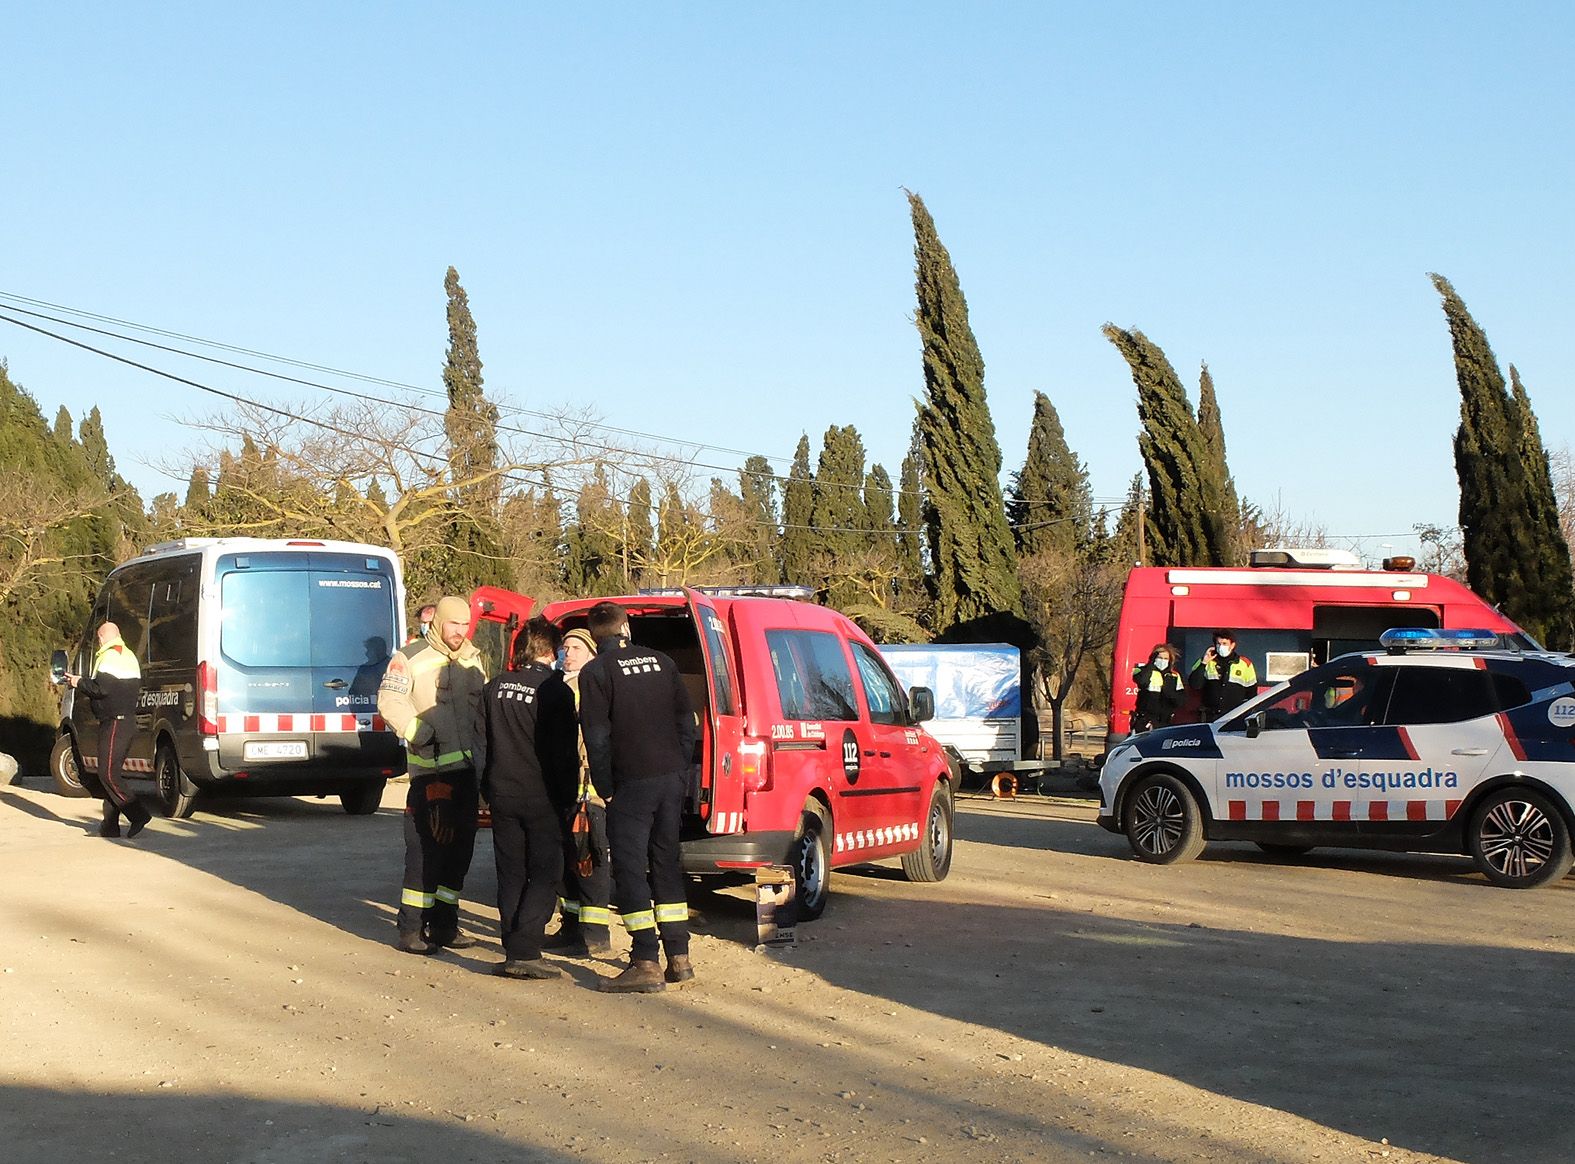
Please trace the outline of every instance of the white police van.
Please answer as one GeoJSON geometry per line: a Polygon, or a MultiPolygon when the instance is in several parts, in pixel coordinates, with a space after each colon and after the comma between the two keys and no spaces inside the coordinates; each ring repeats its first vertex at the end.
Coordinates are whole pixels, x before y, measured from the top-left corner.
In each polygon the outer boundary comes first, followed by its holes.
{"type": "Polygon", "coordinates": [[[1471,854],[1485,877],[1502,887],[1529,888],[1559,880],[1571,869],[1575,795],[1575,660],[1567,655],[1501,648],[1501,637],[1485,631],[1396,628],[1380,637],[1385,651],[1346,655],[1282,683],[1213,723],[1172,726],[1135,736],[1109,752],[1101,774],[1100,826],[1126,835],[1134,853],[1147,863],[1168,864],[1195,858],[1208,840],[1250,840],[1271,854],[1301,854],[1318,845],[1471,854]]]}
{"type": "MultiPolygon", "coordinates": [[[[151,782],[166,816],[189,817],[199,796],[337,794],[347,812],[361,816],[377,810],[386,780],[405,771],[404,745],[376,713],[376,692],[389,658],[402,642],[404,589],[399,559],[385,548],[359,543],[298,539],[192,538],[157,545],[116,568],[106,581],[71,658],[57,652],[57,668],[89,673],[98,625],[112,619],[140,663],[142,678],[135,737],[123,770],[128,779],[151,782]]],[[[97,725],[85,699],[65,689],[50,768],[59,792],[76,797],[96,792],[97,725]]]]}

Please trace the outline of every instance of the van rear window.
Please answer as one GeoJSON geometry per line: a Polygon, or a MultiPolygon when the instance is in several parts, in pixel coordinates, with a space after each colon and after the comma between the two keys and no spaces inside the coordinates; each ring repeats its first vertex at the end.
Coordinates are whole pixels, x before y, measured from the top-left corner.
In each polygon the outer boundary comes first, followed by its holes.
{"type": "Polygon", "coordinates": [[[381,575],[293,569],[282,570],[254,569],[229,573],[222,579],[222,608],[221,651],[232,663],[251,668],[329,667],[340,668],[385,663],[397,645],[394,641],[395,619],[392,578],[381,575]]]}
{"type": "Polygon", "coordinates": [[[857,720],[851,671],[840,639],[833,633],[802,630],[775,630],[765,632],[784,718],[791,720],[857,720]]]}

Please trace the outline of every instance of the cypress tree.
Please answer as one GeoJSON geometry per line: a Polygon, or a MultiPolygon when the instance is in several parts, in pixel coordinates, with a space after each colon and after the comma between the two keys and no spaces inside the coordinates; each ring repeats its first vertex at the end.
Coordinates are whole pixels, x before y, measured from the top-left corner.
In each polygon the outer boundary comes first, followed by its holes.
{"type": "Polygon", "coordinates": [[[1203,479],[1208,498],[1206,505],[1218,514],[1223,536],[1227,539],[1228,556],[1226,564],[1238,564],[1246,560],[1241,542],[1242,508],[1228,465],[1222,419],[1210,370],[1206,362],[1201,365],[1197,419],[1206,458],[1203,479]]]}
{"type": "Polygon", "coordinates": [[[900,604],[908,613],[917,615],[925,607],[928,590],[924,567],[921,534],[924,517],[923,488],[923,448],[916,422],[909,449],[902,462],[897,500],[897,585],[900,604]]]}
{"type": "Polygon", "coordinates": [[[1434,273],[1430,277],[1441,298],[1451,335],[1461,406],[1461,421],[1453,443],[1460,490],[1459,514],[1468,585],[1548,647],[1563,650],[1575,645],[1575,600],[1569,550],[1560,526],[1547,455],[1528,396],[1513,366],[1508,389],[1486,336],[1448,280],[1434,273]]]}
{"type": "Polygon", "coordinates": [[[449,342],[442,376],[449,402],[445,422],[456,513],[453,525],[453,547],[460,556],[442,581],[446,590],[464,595],[481,583],[506,584],[508,574],[502,559],[498,519],[501,485],[498,475],[497,408],[485,397],[475,322],[455,268],[448,267],[445,278],[449,342]]]}
{"type": "Polygon", "coordinates": [[[865,450],[857,430],[851,426],[829,426],[824,436],[811,491],[810,519],[812,544],[815,552],[823,555],[822,573],[825,561],[835,561],[857,551],[864,544],[867,519],[862,493],[865,475],[865,450]]]}
{"type": "Polygon", "coordinates": [[[1043,392],[1036,392],[1026,458],[1022,469],[1013,475],[1013,485],[1006,504],[1018,555],[1027,556],[1047,552],[1069,554],[1086,547],[1091,534],[1092,498],[1085,467],[1068,446],[1056,408],[1043,392]]]}
{"type": "Polygon", "coordinates": [[[808,584],[814,548],[811,527],[811,510],[814,498],[814,482],[810,467],[810,448],[807,435],[801,435],[783,491],[781,559],[783,568],[784,581],[794,584],[808,584]]]}
{"type": "Polygon", "coordinates": [[[654,504],[650,482],[641,476],[632,485],[629,493],[624,537],[621,550],[630,584],[633,588],[644,584],[645,567],[651,556],[654,542],[654,504]]]}
{"type": "Polygon", "coordinates": [[[1123,329],[1107,323],[1102,330],[1127,361],[1138,392],[1138,412],[1142,428],[1138,440],[1149,480],[1148,559],[1152,565],[1234,565],[1240,520],[1233,529],[1222,510],[1222,483],[1212,473],[1205,440],[1178,376],[1160,348],[1139,331],[1123,329]]]}
{"type": "Polygon", "coordinates": [[[1021,614],[1021,592],[999,479],[1002,460],[986,398],[983,360],[969,324],[967,306],[950,255],[939,239],[932,217],[919,195],[908,193],[915,238],[917,312],[914,320],[922,338],[925,399],[919,406],[918,421],[924,452],[925,521],[933,573],[935,626],[942,630],[996,613],[1021,614]]]}
{"type": "Polygon", "coordinates": [[[189,481],[183,508],[188,511],[188,520],[205,518],[210,494],[209,476],[206,468],[200,465],[193,468],[189,481]]]}
{"type": "Polygon", "coordinates": [[[875,463],[866,475],[864,483],[864,527],[879,544],[892,543],[891,548],[895,557],[894,529],[895,525],[895,493],[890,476],[881,464],[875,463]]]}
{"type": "Polygon", "coordinates": [[[769,461],[764,456],[754,455],[747,460],[739,475],[739,494],[743,503],[743,511],[753,530],[750,543],[754,577],[759,582],[767,584],[782,581],[782,568],[778,553],[780,532],[777,504],[777,483],[769,461]]]}

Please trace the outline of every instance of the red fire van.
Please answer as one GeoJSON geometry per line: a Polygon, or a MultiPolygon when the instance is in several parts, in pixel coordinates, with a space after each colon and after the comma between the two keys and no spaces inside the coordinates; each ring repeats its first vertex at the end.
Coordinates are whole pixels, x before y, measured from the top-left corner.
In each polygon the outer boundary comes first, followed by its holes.
{"type": "MultiPolygon", "coordinates": [[[[612,598],[628,612],[633,640],[670,655],[683,675],[699,720],[699,753],[686,805],[683,845],[684,869],[695,874],[747,874],[764,865],[787,864],[796,872],[800,918],[816,918],[825,909],[831,869],[897,856],[912,881],[941,881],[951,862],[953,801],[950,771],[941,747],[919,724],[934,715],[933,693],[923,687],[904,692],[870,639],[844,615],[813,603],[780,597],[709,594],[686,588],[678,592],[612,598]]],[[[472,594],[472,636],[495,675],[536,603],[526,596],[486,586],[472,594]]],[[[589,609],[602,599],[578,599],[548,604],[539,612],[565,631],[585,626],[589,609]]]]}
{"type": "MultiPolygon", "coordinates": [[[[1184,676],[1211,644],[1213,629],[1234,630],[1241,653],[1254,660],[1261,687],[1271,686],[1347,652],[1377,648],[1380,634],[1391,627],[1484,628],[1513,638],[1525,646],[1536,646],[1518,627],[1464,585],[1445,576],[1415,571],[1412,558],[1388,559],[1381,570],[1365,569],[1346,551],[1278,548],[1252,551],[1249,567],[1138,567],[1128,574],[1114,647],[1107,748],[1127,737],[1137,694],[1131,677],[1157,644],[1168,642],[1182,650],[1184,676]]],[[[1191,695],[1175,722],[1195,722],[1198,717],[1197,698],[1191,695]]]]}

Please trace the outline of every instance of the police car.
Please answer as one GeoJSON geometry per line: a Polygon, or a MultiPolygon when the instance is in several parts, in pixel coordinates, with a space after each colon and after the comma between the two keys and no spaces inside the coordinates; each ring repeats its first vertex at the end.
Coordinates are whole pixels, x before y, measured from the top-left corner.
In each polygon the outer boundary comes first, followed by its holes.
{"type": "Polygon", "coordinates": [[[1379,637],[1384,650],[1343,656],[1271,689],[1214,723],[1177,725],[1134,736],[1111,751],[1102,769],[1099,824],[1126,836],[1138,859],[1166,865],[1194,858],[1209,840],[1250,840],[1272,854],[1301,854],[1318,845],[1470,854],[1483,874],[1500,887],[1531,888],[1559,880],[1571,869],[1575,795],[1575,660],[1567,655],[1505,649],[1499,635],[1485,631],[1396,628],[1379,637]]]}

